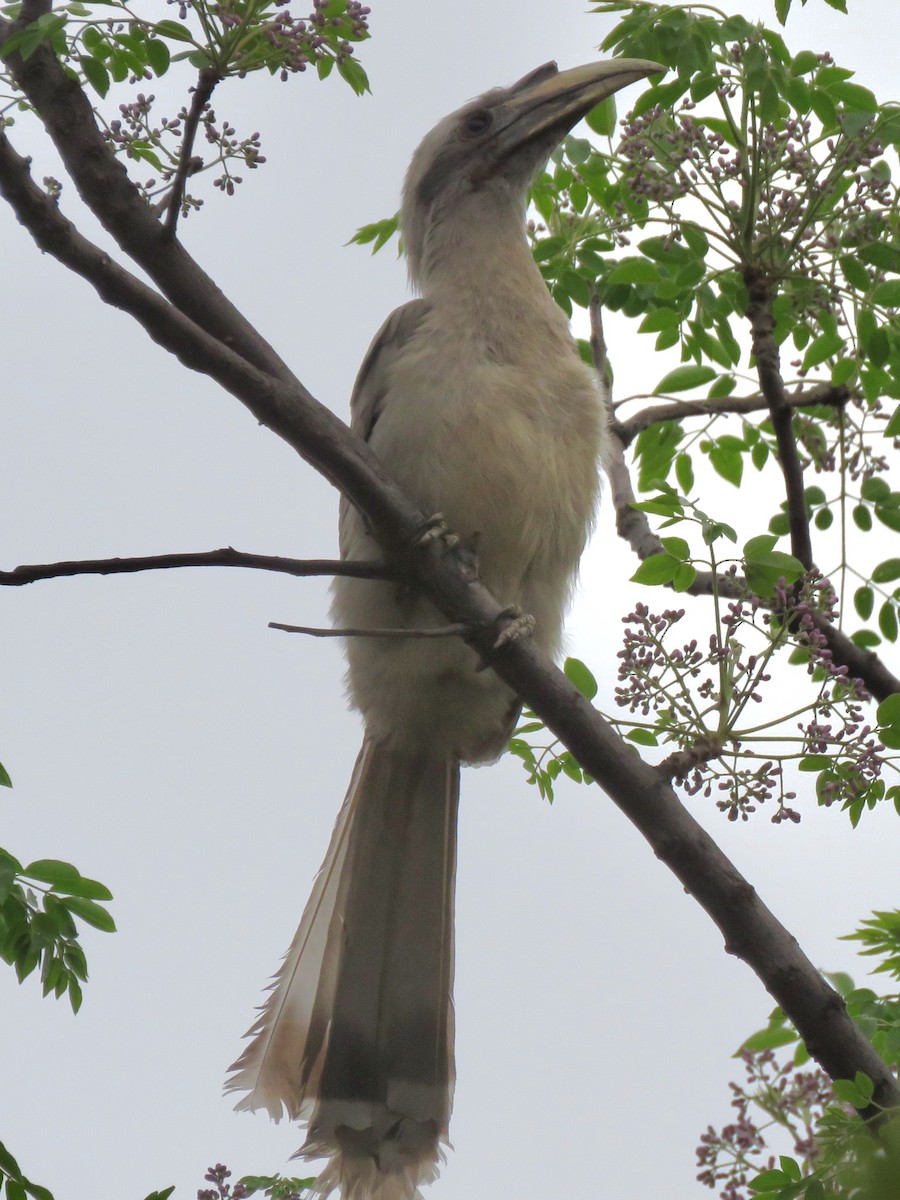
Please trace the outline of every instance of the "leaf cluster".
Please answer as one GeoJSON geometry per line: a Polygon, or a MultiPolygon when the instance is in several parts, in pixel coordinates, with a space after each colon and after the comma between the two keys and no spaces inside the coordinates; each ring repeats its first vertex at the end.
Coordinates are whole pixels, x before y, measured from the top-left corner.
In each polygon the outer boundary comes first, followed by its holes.
{"type": "Polygon", "coordinates": [[[0,1192],[4,1193],[7,1200],[44,1200],[55,1200],[52,1194],[47,1188],[34,1183],[23,1174],[16,1160],[0,1140],[0,1192]]]}
{"type": "MultiPolygon", "coordinates": [[[[783,1086],[792,1071],[810,1064],[810,1053],[781,1008],[774,1009],[766,1026],[749,1036],[736,1054],[750,1064],[751,1087],[731,1086],[744,1104],[745,1117],[740,1136],[752,1151],[727,1163],[720,1151],[728,1148],[727,1138],[719,1139],[718,1185],[730,1179],[733,1200],[763,1197],[767,1200],[842,1200],[854,1194],[869,1200],[894,1200],[900,1172],[900,1118],[884,1121],[874,1138],[856,1111],[869,1109],[873,1096],[872,1081],[863,1073],[827,1084],[821,1074],[816,1088],[783,1086]],[[761,1134],[767,1126],[782,1129],[796,1141],[795,1154],[766,1159],[768,1147],[761,1134]],[[794,1048],[789,1062],[768,1073],[755,1064],[775,1063],[774,1054],[794,1048]],[[815,1092],[816,1104],[809,1102],[815,1092]]],[[[870,988],[856,986],[849,974],[835,973],[826,976],[841,995],[852,1017],[868,1036],[882,1058],[896,1070],[900,1069],[900,995],[879,995],[870,988]]],[[[877,912],[846,939],[862,942],[862,953],[882,959],[874,969],[900,979],[900,912],[877,912]]]]}
{"type": "MultiPolygon", "coordinates": [[[[14,111],[28,107],[3,59],[15,53],[27,60],[42,46],[47,46],[103,101],[115,85],[142,83],[163,77],[176,68],[183,74],[186,93],[191,75],[199,71],[207,92],[200,117],[208,150],[197,154],[193,140],[195,129],[185,107],[173,117],[156,115],[156,96],[140,93],[113,116],[96,109],[112,148],[132,161],[148,163],[161,176],[140,182],[148,199],[165,193],[183,158],[192,176],[224,163],[226,173],[214,183],[228,195],[242,179],[227,167],[234,159],[252,170],[266,161],[259,149],[259,134],[241,140],[227,121],[217,124],[208,99],[214,87],[223,80],[263,70],[284,79],[311,69],[323,80],[335,70],[360,95],[369,89],[365,71],[354,54],[354,45],[368,37],[367,10],[358,0],[317,0],[310,16],[298,21],[277,0],[194,0],[181,4],[181,18],[153,20],[135,12],[126,0],[71,0],[16,31],[0,45],[0,82],[10,90],[4,105],[0,96],[0,125],[12,123],[14,111]]],[[[12,19],[20,16],[21,2],[0,4],[0,13],[12,19]]],[[[184,213],[201,203],[193,197],[178,198],[184,213]]]]}
{"type": "Polygon", "coordinates": [[[104,903],[112,899],[110,891],[98,881],[84,877],[72,864],[52,859],[37,860],[24,867],[10,852],[0,849],[0,957],[14,968],[20,984],[39,966],[44,996],[68,994],[73,1011],[77,1012],[82,1002],[82,984],[87,978],[87,963],[79,939],[78,920],[106,932],[115,931],[115,923],[104,903]]]}

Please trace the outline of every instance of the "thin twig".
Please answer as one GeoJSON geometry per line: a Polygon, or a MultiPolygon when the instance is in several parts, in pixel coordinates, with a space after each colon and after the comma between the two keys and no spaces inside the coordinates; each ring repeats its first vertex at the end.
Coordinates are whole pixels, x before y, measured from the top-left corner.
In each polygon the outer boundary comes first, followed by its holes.
{"type": "MultiPolygon", "coordinates": [[[[750,396],[731,396],[715,400],[679,400],[646,408],[624,421],[616,421],[616,430],[624,446],[628,446],[643,430],[662,422],[692,416],[714,416],[728,414],[746,414],[766,410],[769,406],[765,397],[758,393],[750,396]]],[[[847,387],[824,386],[799,391],[784,398],[791,409],[819,406],[843,407],[853,396],[847,387]]],[[[650,397],[629,397],[635,399],[650,397]]]]}
{"type": "Polygon", "coordinates": [[[0,571],[0,586],[20,586],[47,579],[83,575],[105,575],[163,569],[202,567],[228,567],[257,569],[287,574],[298,577],[329,576],[348,576],[370,579],[388,579],[393,577],[385,563],[379,561],[303,560],[241,552],[229,547],[211,551],[178,553],[136,557],[65,561],[43,564],[21,565],[9,571],[0,571]]]}
{"type": "Polygon", "coordinates": [[[320,638],[345,638],[349,637],[366,638],[411,639],[426,639],[458,637],[471,632],[471,627],[468,623],[459,622],[440,627],[420,629],[382,628],[357,628],[307,627],[269,621],[268,628],[294,633],[298,633],[320,638]]]}
{"type": "Polygon", "coordinates": [[[177,171],[172,184],[170,194],[166,200],[167,214],[165,224],[167,231],[174,237],[184,197],[187,180],[195,167],[192,151],[201,116],[215,88],[223,77],[211,67],[202,67],[199,73],[198,81],[193,91],[193,97],[185,123],[177,171]]]}

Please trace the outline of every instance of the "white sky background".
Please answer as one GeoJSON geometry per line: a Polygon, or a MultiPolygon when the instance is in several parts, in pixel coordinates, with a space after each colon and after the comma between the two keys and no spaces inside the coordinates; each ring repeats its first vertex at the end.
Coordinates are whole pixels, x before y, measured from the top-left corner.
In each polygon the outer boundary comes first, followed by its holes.
{"type": "MultiPolygon", "coordinates": [[[[327,584],[243,571],[200,570],[49,582],[0,592],[4,692],[0,754],[16,786],[0,798],[0,841],[20,858],[62,857],[112,887],[118,935],[84,934],[91,975],[80,1015],[0,971],[0,1134],[26,1173],[64,1200],[136,1199],[174,1182],[187,1200],[215,1160],[240,1173],[306,1173],[286,1160],[303,1139],[297,1129],[233,1111],[220,1083],[296,925],[347,783],[361,731],[344,706],[340,646],[267,631],[269,619],[326,624],[327,584]]],[[[694,1148],[705,1125],[728,1120],[732,1052],[773,1005],[749,969],[724,954],[719,933],[601,792],[562,783],[553,809],[526,786],[518,761],[464,773],[457,904],[457,1083],[450,1161],[429,1194],[435,1200],[709,1194],[695,1182],[694,1148]]],[[[136,327],[34,246],[7,211],[0,214],[3,564],[232,546],[302,558],[334,555],[337,494],[229,396],[168,358],[136,327]]],[[[359,225],[394,212],[407,159],[427,128],[466,99],[554,57],[564,67],[588,60],[610,25],[571,0],[461,0],[453,5],[391,0],[372,15],[373,40],[361,49],[374,94],[358,100],[340,80],[250,81],[223,86],[214,106],[245,134],[259,128],[268,160],[228,201],[216,195],[181,228],[185,244],[322,400],[344,416],[358,363],[385,314],[407,298],[404,266],[389,249],[376,256],[342,245],[359,225]]],[[[851,833],[841,813],[818,811],[807,797],[801,826],[730,825],[702,800],[690,804],[818,965],[864,973],[851,948],[836,939],[871,909],[896,906],[896,824],[882,812],[851,833]]],[[[640,591],[626,582],[635,564],[615,538],[608,506],[587,556],[569,643],[612,691],[621,618],[640,591]]],[[[788,22],[791,49],[829,49],[884,99],[893,93],[897,42],[880,5],[852,0],[849,19],[812,0],[788,22]]],[[[615,321],[608,330],[620,394],[646,390],[664,373],[647,340],[626,340],[615,321]]],[[[35,175],[59,171],[21,129],[13,142],[37,159],[35,175]]],[[[740,11],[773,21],[770,3],[753,2],[740,11]]],[[[80,212],[68,186],[63,209],[80,212]]]]}

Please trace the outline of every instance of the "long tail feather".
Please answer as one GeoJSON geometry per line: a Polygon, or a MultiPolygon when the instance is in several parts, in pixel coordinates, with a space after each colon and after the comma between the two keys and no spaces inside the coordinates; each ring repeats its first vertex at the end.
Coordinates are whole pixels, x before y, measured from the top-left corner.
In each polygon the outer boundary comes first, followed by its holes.
{"type": "Polygon", "coordinates": [[[454,1079],[452,989],[453,965],[453,911],[459,771],[457,762],[445,755],[416,754],[367,740],[364,744],[326,856],[298,930],[249,1037],[253,1039],[233,1067],[227,1089],[247,1091],[237,1108],[266,1108],[277,1120],[283,1109],[308,1123],[308,1137],[300,1155],[330,1160],[317,1185],[322,1196],[338,1188],[345,1200],[414,1200],[419,1185],[434,1178],[447,1135],[454,1079]]]}

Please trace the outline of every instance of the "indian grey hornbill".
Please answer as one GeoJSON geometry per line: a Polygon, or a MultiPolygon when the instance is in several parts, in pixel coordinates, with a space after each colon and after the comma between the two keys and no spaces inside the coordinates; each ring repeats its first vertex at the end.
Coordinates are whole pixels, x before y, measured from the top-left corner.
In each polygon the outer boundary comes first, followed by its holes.
{"type": "MultiPolygon", "coordinates": [[[[624,58],[559,72],[554,62],[540,67],[509,88],[492,90],[439,122],[415,152],[404,184],[401,223],[411,280],[422,296],[394,311],[377,335],[361,367],[352,400],[352,429],[369,443],[400,487],[427,513],[442,513],[451,530],[477,536],[481,579],[494,595],[534,616],[535,639],[552,654],[559,649],[563,614],[593,517],[605,434],[596,381],[579,356],[563,314],[548,293],[525,238],[526,195],[534,176],[573,125],[605,97],[663,67],[624,58]]],[[[413,1200],[421,1183],[434,1179],[448,1129],[454,1079],[452,982],[456,826],[460,764],[491,761],[503,752],[520,710],[519,698],[460,640],[353,638],[348,645],[350,697],[365,719],[365,738],[329,848],[298,930],[227,1087],[248,1092],[237,1106],[302,1119],[308,1126],[302,1157],[329,1160],[317,1184],[322,1195],[339,1188],[344,1200],[413,1200]]],[[[342,627],[418,629],[443,623],[432,604],[394,583],[338,578],[333,613],[342,627]]],[[[380,557],[363,516],[345,501],[340,520],[341,553],[350,560],[380,557]]]]}

